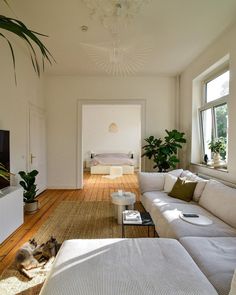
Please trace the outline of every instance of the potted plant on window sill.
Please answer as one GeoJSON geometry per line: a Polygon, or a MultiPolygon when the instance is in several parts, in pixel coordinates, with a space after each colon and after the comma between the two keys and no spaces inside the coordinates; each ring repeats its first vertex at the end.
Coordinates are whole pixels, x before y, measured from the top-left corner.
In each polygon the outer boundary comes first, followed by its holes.
{"type": "Polygon", "coordinates": [[[213,167],[215,168],[219,168],[226,165],[224,164],[226,164],[224,160],[222,160],[221,154],[225,154],[226,150],[226,145],[225,138],[221,137],[220,137],[211,141],[208,145],[209,148],[213,154],[213,167]]]}
{"type": "Polygon", "coordinates": [[[38,191],[37,186],[35,183],[36,177],[37,176],[39,172],[37,170],[33,170],[30,172],[20,171],[19,174],[22,179],[19,183],[23,188],[24,190],[23,194],[25,206],[24,207],[26,213],[31,214],[35,213],[38,209],[38,200],[35,199],[37,191],[38,191]]]}

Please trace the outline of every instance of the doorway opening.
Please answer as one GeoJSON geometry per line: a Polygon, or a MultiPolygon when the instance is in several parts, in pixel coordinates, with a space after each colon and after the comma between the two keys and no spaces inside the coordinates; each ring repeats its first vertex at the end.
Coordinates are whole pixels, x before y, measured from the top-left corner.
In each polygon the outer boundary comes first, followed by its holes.
{"type": "Polygon", "coordinates": [[[142,139],[144,138],[145,104],[145,100],[119,100],[115,101],[111,100],[80,100],[78,103],[78,130],[77,175],[77,188],[83,188],[83,175],[84,171],[90,171],[95,174],[109,174],[110,167],[114,165],[113,170],[117,170],[115,166],[122,166],[124,174],[132,173],[132,169],[136,171],[140,171],[144,169],[144,163],[141,159],[141,155],[142,139]],[[120,165],[124,156],[124,165],[120,165]],[[96,159],[93,158],[96,154],[96,159]]]}

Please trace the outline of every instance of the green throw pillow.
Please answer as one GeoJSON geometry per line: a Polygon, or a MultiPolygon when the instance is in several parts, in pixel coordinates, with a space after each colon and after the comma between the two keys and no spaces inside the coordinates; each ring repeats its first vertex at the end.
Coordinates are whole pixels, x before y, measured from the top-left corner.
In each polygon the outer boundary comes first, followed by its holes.
{"type": "Polygon", "coordinates": [[[197,182],[190,181],[179,178],[178,178],[171,191],[168,195],[172,197],[176,198],[189,202],[192,200],[194,191],[197,184],[197,182]]]}

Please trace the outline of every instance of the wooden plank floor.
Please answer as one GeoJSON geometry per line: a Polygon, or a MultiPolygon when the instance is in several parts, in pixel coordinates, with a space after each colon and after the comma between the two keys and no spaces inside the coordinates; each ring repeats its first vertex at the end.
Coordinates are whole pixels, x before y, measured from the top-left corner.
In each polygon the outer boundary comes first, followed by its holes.
{"type": "Polygon", "coordinates": [[[81,190],[47,190],[39,196],[40,210],[33,215],[25,215],[25,219],[24,224],[0,245],[0,273],[12,263],[14,258],[15,253],[20,246],[32,237],[47,219],[56,207],[63,201],[74,201],[78,200],[87,202],[92,201],[106,201],[110,200],[110,194],[119,189],[126,191],[130,191],[135,193],[139,202],[140,198],[140,194],[138,188],[137,175],[125,175],[114,180],[111,180],[104,178],[100,175],[90,175],[89,173],[85,173],[84,178],[84,188],[81,190]]]}

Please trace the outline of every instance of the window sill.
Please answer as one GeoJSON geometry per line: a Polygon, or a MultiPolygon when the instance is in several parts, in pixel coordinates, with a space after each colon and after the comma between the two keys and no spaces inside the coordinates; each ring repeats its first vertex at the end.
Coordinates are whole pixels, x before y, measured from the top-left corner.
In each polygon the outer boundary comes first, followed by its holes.
{"type": "Polygon", "coordinates": [[[212,170],[219,171],[223,172],[228,173],[227,167],[226,166],[218,168],[216,168],[212,166],[204,164],[198,163],[191,163],[191,165],[202,167],[212,170]]]}

